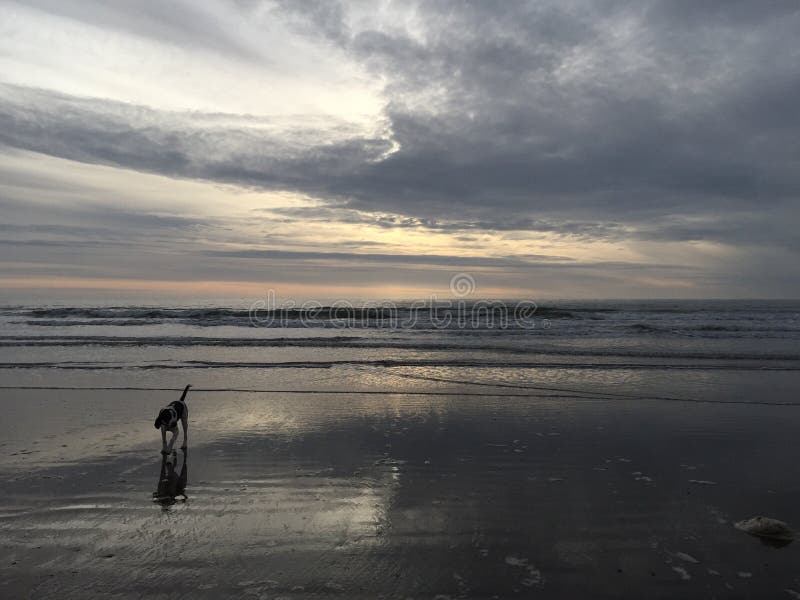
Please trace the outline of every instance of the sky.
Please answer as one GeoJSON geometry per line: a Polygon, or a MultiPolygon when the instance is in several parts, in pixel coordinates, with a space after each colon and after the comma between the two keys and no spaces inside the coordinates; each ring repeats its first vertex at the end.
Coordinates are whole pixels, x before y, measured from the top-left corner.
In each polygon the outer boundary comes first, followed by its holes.
{"type": "Polygon", "coordinates": [[[100,0],[0,0],[0,290],[45,300],[73,294],[114,294],[133,297],[259,296],[273,289],[280,299],[422,298],[447,292],[452,277],[463,272],[474,278],[478,298],[800,298],[800,43],[800,4],[795,0],[670,0],[416,1],[100,0]]]}

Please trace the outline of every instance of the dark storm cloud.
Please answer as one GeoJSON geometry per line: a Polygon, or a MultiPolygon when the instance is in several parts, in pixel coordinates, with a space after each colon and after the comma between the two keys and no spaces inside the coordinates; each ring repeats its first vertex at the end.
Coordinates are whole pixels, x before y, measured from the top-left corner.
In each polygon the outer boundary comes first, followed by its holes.
{"type": "Polygon", "coordinates": [[[798,25],[798,3],[779,2],[756,6],[747,2],[565,3],[475,3],[431,2],[420,5],[428,31],[421,41],[401,32],[362,31],[347,41],[347,47],[375,72],[389,77],[391,123],[402,152],[341,184],[343,194],[355,195],[354,205],[372,207],[383,201],[391,208],[412,206],[417,215],[449,199],[482,212],[484,205],[558,214],[558,206],[606,215],[622,212],[661,214],[696,208],[700,199],[706,208],[760,202],[763,195],[785,197],[799,191],[794,165],[800,146],[796,132],[798,112],[791,108],[800,80],[792,39],[798,25]],[[582,72],[569,79],[563,72],[570,59],[583,53],[591,58],[582,72]],[[637,34],[619,48],[612,41],[617,29],[632,26],[637,34]]]}
{"type": "MultiPolygon", "coordinates": [[[[262,188],[298,191],[330,204],[308,213],[285,211],[286,218],[326,218],[381,226],[453,230],[518,230],[553,233],[587,239],[708,240],[739,244],[760,243],[771,236],[796,251],[798,239],[789,232],[799,225],[791,210],[800,193],[800,113],[793,104],[800,95],[800,59],[795,38],[800,26],[800,6],[795,2],[424,2],[414,5],[420,30],[410,32],[394,26],[358,29],[347,16],[353,7],[332,2],[280,3],[271,12],[305,34],[337,47],[386,82],[386,116],[392,139],[346,134],[329,143],[322,132],[267,133],[259,127],[213,125],[213,115],[181,115],[105,101],[73,98],[45,91],[6,86],[0,92],[0,144],[75,160],[262,188]],[[783,216],[770,222],[770,211],[783,216]],[[712,222],[723,213],[724,223],[712,222]]],[[[174,12],[160,28],[138,18],[131,26],[160,36],[179,28],[176,44],[211,37],[228,46],[236,44],[203,19],[180,29],[174,12]]],[[[128,8],[112,14],[98,11],[97,24],[118,27],[128,8]]],[[[39,6],[74,18],[75,9],[40,1],[39,6]]],[[[160,5],[144,14],[160,15],[171,10],[160,5]]]]}
{"type": "Polygon", "coordinates": [[[619,4],[607,11],[601,3],[571,18],[555,5],[523,10],[518,2],[499,5],[471,4],[456,10],[445,4],[428,5],[436,29],[429,42],[413,40],[401,34],[365,32],[354,37],[351,47],[377,72],[390,75],[394,101],[388,106],[394,133],[403,150],[364,174],[346,181],[340,190],[357,190],[352,206],[393,208],[399,205],[416,213],[447,212],[443,198],[457,199],[460,209],[513,211],[624,216],[629,220],[674,213],[760,205],[764,198],[781,200],[798,193],[796,111],[789,109],[800,79],[795,61],[786,60],[791,30],[782,22],[787,19],[798,25],[797,16],[780,13],[759,17],[760,32],[751,25],[716,23],[693,36],[682,33],[672,46],[673,28],[658,21],[658,5],[649,10],[619,4]],[[618,21],[622,27],[626,19],[636,19],[642,32],[622,49],[608,40],[618,21]],[[590,54],[590,63],[571,79],[559,72],[570,55],[590,54]],[[738,41],[745,34],[756,42],[738,41]],[[398,190],[386,193],[387,183],[398,190]]]}

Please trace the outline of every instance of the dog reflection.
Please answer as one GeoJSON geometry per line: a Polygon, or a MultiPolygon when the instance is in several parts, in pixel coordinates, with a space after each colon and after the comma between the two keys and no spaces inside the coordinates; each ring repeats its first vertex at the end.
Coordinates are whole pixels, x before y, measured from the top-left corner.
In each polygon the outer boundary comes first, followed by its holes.
{"type": "Polygon", "coordinates": [[[177,454],[173,453],[162,455],[160,472],[157,489],[153,494],[154,501],[158,502],[165,510],[177,502],[185,502],[187,498],[185,494],[185,489],[187,481],[187,450],[182,451],[182,463],[179,472],[176,472],[177,454]]]}

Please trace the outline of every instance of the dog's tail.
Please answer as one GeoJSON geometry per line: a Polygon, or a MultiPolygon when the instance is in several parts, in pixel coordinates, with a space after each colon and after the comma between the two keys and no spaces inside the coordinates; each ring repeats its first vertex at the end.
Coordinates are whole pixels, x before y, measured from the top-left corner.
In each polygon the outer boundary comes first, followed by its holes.
{"type": "Polygon", "coordinates": [[[180,399],[181,402],[185,401],[185,399],[190,388],[192,387],[191,384],[188,384],[185,388],[180,399]]]}

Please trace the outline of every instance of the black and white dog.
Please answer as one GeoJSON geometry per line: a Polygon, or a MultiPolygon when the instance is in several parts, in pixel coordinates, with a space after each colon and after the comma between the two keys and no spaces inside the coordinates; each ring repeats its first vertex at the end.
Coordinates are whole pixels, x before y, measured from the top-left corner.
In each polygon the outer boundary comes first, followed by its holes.
{"type": "Polygon", "coordinates": [[[157,429],[161,428],[162,442],[161,454],[167,454],[171,453],[175,441],[178,435],[178,420],[182,425],[184,435],[182,449],[186,451],[187,445],[188,415],[188,407],[184,401],[191,386],[187,384],[180,399],[171,403],[160,411],[153,426],[157,429]],[[168,446],[166,440],[166,435],[167,431],[173,434],[168,446]]]}

